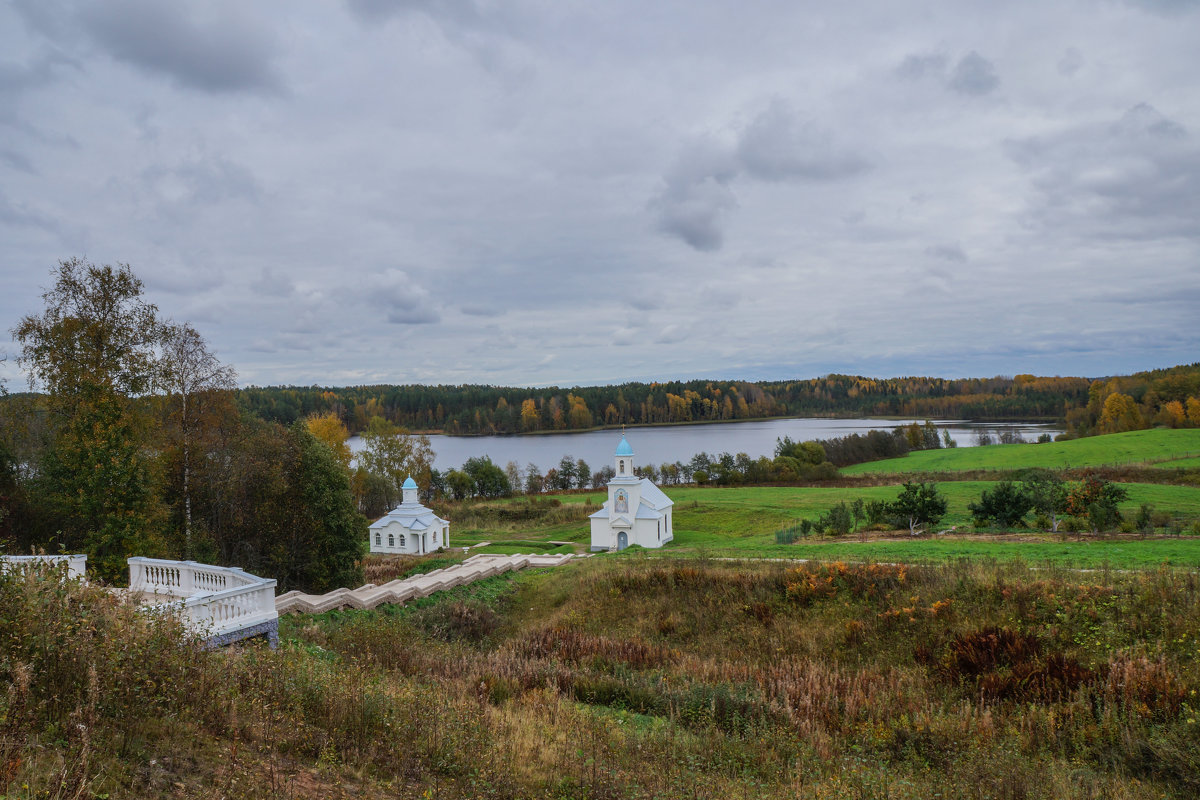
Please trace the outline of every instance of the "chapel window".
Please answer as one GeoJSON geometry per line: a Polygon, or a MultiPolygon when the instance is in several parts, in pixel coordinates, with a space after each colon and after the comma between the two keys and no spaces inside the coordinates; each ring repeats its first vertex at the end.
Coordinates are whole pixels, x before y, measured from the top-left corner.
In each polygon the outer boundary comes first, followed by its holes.
{"type": "Polygon", "coordinates": [[[402,533],[399,538],[399,546],[403,547],[406,546],[405,536],[402,533]]]}
{"type": "Polygon", "coordinates": [[[375,543],[378,547],[379,546],[381,545],[381,534],[377,532],[376,531],[375,538],[375,543]]]}
{"type": "Polygon", "coordinates": [[[395,545],[394,535],[393,534],[389,534],[388,541],[389,542],[388,546],[390,547],[394,547],[395,545]]]}
{"type": "Polygon", "coordinates": [[[620,474],[624,474],[625,472],[625,467],[624,462],[622,459],[619,463],[620,474]]]}

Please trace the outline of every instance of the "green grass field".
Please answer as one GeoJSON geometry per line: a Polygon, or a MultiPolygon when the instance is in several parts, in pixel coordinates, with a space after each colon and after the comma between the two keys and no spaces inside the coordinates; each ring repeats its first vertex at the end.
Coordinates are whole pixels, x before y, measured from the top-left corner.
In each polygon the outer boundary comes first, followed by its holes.
{"type": "Polygon", "coordinates": [[[1193,466],[1200,463],[1200,429],[1154,429],[1040,444],[999,445],[914,452],[905,457],[852,465],[841,470],[846,475],[890,473],[947,472],[977,470],[1009,470],[1035,467],[1060,468],[1120,465],[1124,464],[1178,466],[1193,466]],[[1179,463],[1179,459],[1187,459],[1189,463],[1179,463]]]}
{"type": "Polygon", "coordinates": [[[1181,458],[1158,463],[1156,466],[1166,468],[1193,468],[1200,467],[1200,456],[1195,457],[1181,458]]]}
{"type": "MultiPolygon", "coordinates": [[[[849,487],[747,487],[725,488],[668,487],[666,491],[674,501],[675,540],[661,553],[757,558],[800,558],[920,562],[960,558],[990,558],[1083,567],[1145,568],[1164,564],[1200,568],[1200,538],[1166,538],[1139,540],[1124,538],[1063,537],[1030,532],[1021,535],[1020,541],[977,535],[967,506],[995,483],[986,481],[939,482],[939,489],[948,499],[948,512],[936,530],[958,527],[958,535],[930,535],[914,540],[897,535],[894,541],[833,540],[818,536],[790,545],[776,544],[774,532],[803,518],[815,519],[839,501],[894,499],[897,486],[849,487]]],[[[478,529],[452,533],[451,541],[457,546],[487,541],[492,545],[476,552],[562,552],[553,548],[530,546],[530,542],[569,541],[584,550],[591,537],[586,519],[576,522],[509,531],[478,529]]],[[[1120,509],[1129,515],[1145,502],[1186,522],[1200,518],[1200,487],[1134,483],[1123,484],[1130,496],[1120,509]]],[[[595,492],[584,495],[563,495],[562,502],[597,502],[602,496],[595,492]]]]}

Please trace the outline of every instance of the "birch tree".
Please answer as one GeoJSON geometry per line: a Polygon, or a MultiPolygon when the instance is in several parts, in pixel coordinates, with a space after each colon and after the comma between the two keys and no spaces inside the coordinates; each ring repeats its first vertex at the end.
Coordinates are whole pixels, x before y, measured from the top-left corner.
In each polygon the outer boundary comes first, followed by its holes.
{"type": "Polygon", "coordinates": [[[236,371],[231,367],[220,363],[200,334],[188,324],[167,324],[164,334],[160,366],[163,388],[167,397],[169,411],[180,449],[181,494],[183,507],[184,558],[193,558],[192,482],[193,460],[202,432],[206,411],[236,387],[236,371]]]}

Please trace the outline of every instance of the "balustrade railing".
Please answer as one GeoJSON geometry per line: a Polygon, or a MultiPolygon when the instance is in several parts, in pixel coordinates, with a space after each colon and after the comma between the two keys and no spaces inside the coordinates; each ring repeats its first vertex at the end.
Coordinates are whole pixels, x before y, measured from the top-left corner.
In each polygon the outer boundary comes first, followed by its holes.
{"type": "Polygon", "coordinates": [[[41,564],[60,565],[65,564],[68,577],[83,580],[86,576],[86,565],[87,555],[38,555],[20,556],[8,555],[0,556],[0,566],[9,565],[16,567],[41,564]]]}
{"type": "Polygon", "coordinates": [[[128,559],[130,574],[130,591],[140,593],[146,601],[162,597],[162,605],[175,604],[187,626],[208,637],[220,636],[277,619],[274,597],[276,580],[257,577],[237,568],[221,567],[188,561],[180,562],[137,557],[128,559]]]}

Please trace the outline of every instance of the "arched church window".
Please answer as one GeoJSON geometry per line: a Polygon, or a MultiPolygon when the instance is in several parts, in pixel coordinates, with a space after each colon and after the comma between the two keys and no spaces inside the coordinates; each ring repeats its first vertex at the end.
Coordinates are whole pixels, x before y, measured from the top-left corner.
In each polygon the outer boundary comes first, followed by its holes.
{"type": "Polygon", "coordinates": [[[389,533],[388,542],[388,546],[390,547],[394,547],[395,545],[394,535],[390,534],[389,533]]]}
{"type": "Polygon", "coordinates": [[[622,459],[619,463],[619,469],[621,475],[625,474],[625,465],[623,460],[622,459]]]}
{"type": "Polygon", "coordinates": [[[375,544],[378,546],[382,545],[381,544],[381,534],[377,532],[375,534],[375,544]]]}
{"type": "Polygon", "coordinates": [[[406,544],[405,535],[401,534],[399,537],[399,546],[403,547],[407,545],[406,544]]]}

